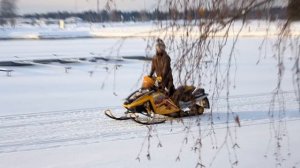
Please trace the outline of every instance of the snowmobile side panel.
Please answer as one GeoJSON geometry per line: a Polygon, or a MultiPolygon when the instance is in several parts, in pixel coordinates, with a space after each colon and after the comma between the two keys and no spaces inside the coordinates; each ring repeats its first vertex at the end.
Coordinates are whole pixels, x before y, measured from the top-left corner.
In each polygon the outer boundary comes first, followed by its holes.
{"type": "Polygon", "coordinates": [[[127,109],[134,109],[135,107],[143,105],[145,103],[151,99],[151,96],[149,95],[145,95],[141,97],[129,104],[124,104],[123,106],[127,109]]]}
{"type": "Polygon", "coordinates": [[[164,115],[175,113],[179,111],[181,111],[180,110],[170,98],[166,96],[162,93],[161,92],[157,92],[150,95],[152,96],[151,103],[155,113],[157,114],[164,115]]]}
{"type": "Polygon", "coordinates": [[[164,115],[167,114],[175,113],[179,111],[181,111],[180,110],[170,98],[166,97],[163,93],[157,92],[155,93],[150,94],[146,94],[142,96],[136,100],[129,104],[124,104],[123,106],[126,108],[131,110],[134,109],[139,106],[143,105],[147,102],[150,102],[155,113],[164,115]]]}

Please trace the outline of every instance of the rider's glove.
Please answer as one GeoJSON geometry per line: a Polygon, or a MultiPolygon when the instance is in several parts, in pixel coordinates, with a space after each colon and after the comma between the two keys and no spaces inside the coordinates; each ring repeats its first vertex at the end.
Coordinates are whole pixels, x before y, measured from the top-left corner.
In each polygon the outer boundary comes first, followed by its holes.
{"type": "Polygon", "coordinates": [[[155,79],[159,82],[157,83],[161,83],[162,82],[162,78],[163,77],[159,76],[155,79]]]}

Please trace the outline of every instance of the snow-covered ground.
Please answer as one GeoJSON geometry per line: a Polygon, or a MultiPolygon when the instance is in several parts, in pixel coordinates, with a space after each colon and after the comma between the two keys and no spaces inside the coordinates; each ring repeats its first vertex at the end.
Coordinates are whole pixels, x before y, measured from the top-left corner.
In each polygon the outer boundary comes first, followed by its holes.
{"type": "MultiPolygon", "coordinates": [[[[138,167],[195,167],[199,159],[199,155],[191,150],[197,142],[197,138],[201,138],[201,156],[202,164],[206,167],[231,167],[231,163],[237,162],[238,167],[275,167],[280,165],[284,167],[300,167],[299,141],[300,121],[300,114],[290,73],[293,64],[290,59],[286,59],[286,73],[282,84],[285,109],[285,113],[279,112],[277,107],[274,112],[274,119],[270,117],[269,110],[272,92],[276,85],[276,61],[270,56],[262,57],[259,64],[255,64],[259,58],[258,48],[261,41],[260,37],[253,38],[245,37],[240,39],[237,45],[235,82],[236,88],[232,87],[231,96],[229,100],[233,114],[229,114],[229,122],[227,123],[227,108],[226,99],[220,98],[213,111],[214,135],[211,131],[211,120],[209,112],[200,117],[184,118],[183,122],[170,122],[152,127],[150,146],[151,161],[147,160],[148,136],[148,127],[139,125],[130,121],[114,121],[104,116],[103,111],[108,108],[121,112],[123,99],[140,85],[140,77],[148,72],[147,62],[136,60],[85,62],[70,64],[53,63],[45,65],[39,64],[23,67],[0,67],[14,70],[11,77],[7,77],[4,72],[0,72],[0,168],[38,168],[42,167],[59,168],[138,167]],[[233,139],[237,141],[238,147],[231,143],[229,136],[222,149],[222,145],[228,132],[229,127],[233,139]],[[237,127],[234,118],[237,114],[240,118],[241,127],[237,127]],[[65,74],[65,66],[73,67],[65,74]],[[197,119],[201,120],[201,129],[196,123],[197,119]],[[180,161],[175,161],[180,153],[180,161]],[[160,141],[163,148],[157,147],[160,141]],[[184,143],[187,135],[188,141],[184,143]],[[140,157],[140,162],[135,158],[140,157]]],[[[29,60],[39,58],[110,56],[144,56],[147,41],[139,38],[131,38],[126,40],[118,52],[110,53],[111,46],[117,46],[123,41],[116,38],[94,39],[48,40],[17,40],[0,42],[0,61],[15,60],[29,60]]]]}

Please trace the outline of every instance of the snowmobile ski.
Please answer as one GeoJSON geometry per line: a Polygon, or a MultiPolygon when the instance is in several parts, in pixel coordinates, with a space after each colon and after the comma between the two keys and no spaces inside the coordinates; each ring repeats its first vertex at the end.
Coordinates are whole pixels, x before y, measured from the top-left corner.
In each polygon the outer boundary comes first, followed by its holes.
{"type": "Polygon", "coordinates": [[[118,116],[114,115],[112,111],[111,110],[107,110],[103,113],[105,113],[105,115],[112,119],[117,120],[127,120],[131,119],[137,123],[144,125],[150,125],[163,123],[167,120],[165,118],[157,117],[153,117],[140,113],[142,115],[136,114],[138,113],[129,112],[125,112],[123,116],[118,116]]]}
{"type": "Polygon", "coordinates": [[[125,112],[123,116],[117,116],[113,114],[111,110],[105,110],[105,112],[104,112],[106,116],[108,116],[110,118],[117,120],[126,120],[131,119],[131,118],[130,114],[125,112]]]}
{"type": "Polygon", "coordinates": [[[164,123],[167,120],[164,118],[154,117],[143,115],[139,115],[135,113],[132,113],[130,116],[132,120],[136,122],[137,123],[144,125],[151,125],[164,123]]]}

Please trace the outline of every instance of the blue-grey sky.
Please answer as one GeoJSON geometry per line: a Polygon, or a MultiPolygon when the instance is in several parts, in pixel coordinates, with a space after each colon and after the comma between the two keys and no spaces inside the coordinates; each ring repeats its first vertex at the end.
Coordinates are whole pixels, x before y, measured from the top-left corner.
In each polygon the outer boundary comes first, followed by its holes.
{"type": "MultiPolygon", "coordinates": [[[[51,12],[60,11],[79,12],[83,11],[92,10],[96,11],[97,9],[97,0],[17,0],[18,4],[18,11],[20,14],[35,13],[40,13],[51,12]]],[[[157,7],[158,0],[114,0],[115,4],[116,2],[117,9],[121,10],[125,10],[129,11],[134,10],[144,10],[144,9],[153,11],[155,7],[157,7]]],[[[105,8],[105,4],[108,0],[99,0],[99,4],[100,10],[105,8]]],[[[288,0],[274,0],[277,1],[278,5],[286,4],[288,0]]]]}
{"type": "MultiPolygon", "coordinates": [[[[20,14],[33,13],[37,13],[55,11],[68,11],[72,12],[77,11],[77,12],[89,10],[96,10],[97,8],[97,0],[18,0],[18,11],[20,14]]],[[[152,10],[155,6],[155,2],[156,4],[157,0],[115,0],[117,7],[117,9],[124,10],[142,10],[146,8],[146,10],[152,10]]],[[[100,9],[104,9],[106,1],[107,0],[99,0],[99,4],[100,9]]]]}

